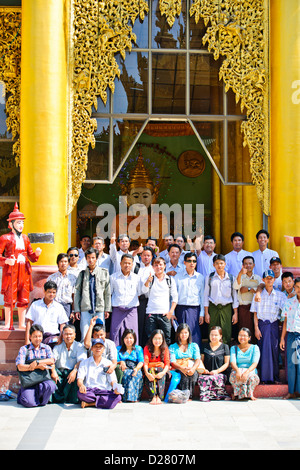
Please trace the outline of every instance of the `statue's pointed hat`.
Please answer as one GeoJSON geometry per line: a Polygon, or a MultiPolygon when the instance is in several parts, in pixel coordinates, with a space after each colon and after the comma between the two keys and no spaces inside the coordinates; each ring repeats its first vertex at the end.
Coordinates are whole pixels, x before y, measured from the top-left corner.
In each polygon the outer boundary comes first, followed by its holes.
{"type": "Polygon", "coordinates": [[[6,220],[10,222],[14,220],[24,220],[25,218],[24,214],[19,211],[18,207],[18,203],[16,201],[14,208],[13,213],[12,211],[9,215],[9,218],[6,220]]]}

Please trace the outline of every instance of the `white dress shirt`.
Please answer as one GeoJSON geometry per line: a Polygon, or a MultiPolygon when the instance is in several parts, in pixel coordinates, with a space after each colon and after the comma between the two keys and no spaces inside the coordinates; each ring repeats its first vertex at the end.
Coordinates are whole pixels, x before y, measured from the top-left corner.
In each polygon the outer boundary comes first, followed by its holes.
{"type": "Polygon", "coordinates": [[[255,262],[254,273],[260,275],[258,276],[262,277],[265,270],[270,269],[270,259],[273,257],[279,257],[278,253],[275,251],[268,248],[266,248],[263,252],[259,250],[253,252],[252,255],[254,258],[255,262]]]}
{"type": "MultiPolygon", "coordinates": [[[[123,255],[126,254],[131,254],[131,256],[133,252],[130,252],[126,253],[121,250],[117,250],[115,242],[114,244],[110,244],[109,250],[109,254],[113,267],[112,269],[113,273],[122,271],[121,270],[121,268],[120,263],[123,255]]],[[[138,255],[134,256],[134,260],[133,264],[132,271],[134,271],[135,265],[139,260],[138,255]]]]}
{"type": "Polygon", "coordinates": [[[66,346],[65,341],[62,341],[62,343],[54,347],[53,352],[55,360],[55,367],[59,369],[67,369],[72,370],[77,363],[87,358],[87,350],[81,342],[74,341],[68,350],[66,346]]]}
{"type": "Polygon", "coordinates": [[[203,250],[202,250],[197,258],[197,272],[201,273],[204,277],[204,278],[210,274],[211,273],[215,271],[215,269],[213,265],[213,259],[216,253],[213,252],[211,256],[207,255],[207,253],[203,250]]]}
{"type": "Polygon", "coordinates": [[[242,249],[238,252],[233,250],[229,253],[225,255],[226,263],[226,265],[225,270],[229,273],[236,277],[239,273],[242,267],[243,258],[246,256],[251,256],[253,255],[249,252],[242,249]]]}
{"type": "Polygon", "coordinates": [[[193,306],[200,306],[200,316],[204,316],[203,298],[204,292],[204,278],[202,274],[195,271],[193,275],[189,275],[185,268],[182,272],[175,276],[175,280],[178,293],[178,305],[193,306]]]}
{"type": "Polygon", "coordinates": [[[115,273],[110,276],[110,281],[112,300],[112,307],[121,307],[130,308],[139,306],[139,301],[138,297],[141,293],[141,282],[140,277],[136,274],[132,272],[126,277],[121,271],[115,273]]]}
{"type": "Polygon", "coordinates": [[[216,305],[220,304],[225,305],[232,303],[233,309],[238,307],[237,291],[231,287],[231,281],[228,273],[226,271],[223,279],[215,272],[210,281],[210,287],[209,284],[209,276],[207,276],[205,280],[204,299],[204,307],[208,307],[210,302],[216,305]]]}
{"type": "Polygon", "coordinates": [[[109,367],[112,363],[109,359],[102,357],[99,365],[96,364],[93,355],[87,359],[83,360],[80,364],[77,375],[77,379],[82,379],[85,386],[89,388],[97,388],[101,390],[112,390],[111,382],[118,382],[114,370],[110,375],[104,371],[104,367],[109,367]]]}
{"type": "Polygon", "coordinates": [[[44,299],[40,299],[33,302],[30,307],[25,316],[25,318],[33,321],[33,324],[38,324],[42,326],[45,333],[51,333],[52,335],[56,335],[60,333],[59,325],[63,324],[68,323],[69,320],[66,314],[64,307],[58,302],[54,300],[48,305],[45,304],[44,299]]]}

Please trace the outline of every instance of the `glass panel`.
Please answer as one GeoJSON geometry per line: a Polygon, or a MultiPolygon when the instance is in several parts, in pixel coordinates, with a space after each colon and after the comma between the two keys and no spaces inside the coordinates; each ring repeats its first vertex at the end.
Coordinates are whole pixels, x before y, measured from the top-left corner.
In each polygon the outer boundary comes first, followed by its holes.
{"type": "Polygon", "coordinates": [[[8,131],[6,123],[7,116],[5,110],[5,89],[4,84],[0,82],[0,138],[3,139],[11,139],[12,137],[11,133],[8,131]]]}
{"type": "Polygon", "coordinates": [[[3,83],[0,83],[0,232],[7,232],[7,224],[6,217],[14,206],[9,203],[1,201],[1,198],[10,197],[14,197],[17,202],[19,195],[20,168],[16,166],[15,156],[13,154],[13,143],[11,139],[12,135],[8,132],[6,124],[5,101],[5,91],[3,83]]]}
{"type": "Polygon", "coordinates": [[[114,158],[113,163],[113,170],[115,173],[122,160],[125,156],[145,121],[114,119],[113,122],[113,154],[114,158]]]}
{"type": "Polygon", "coordinates": [[[144,20],[142,20],[138,17],[135,22],[132,30],[133,32],[136,36],[136,43],[133,43],[133,48],[137,47],[140,48],[148,48],[148,18],[149,12],[147,15],[146,13],[144,20]]]}
{"type": "Polygon", "coordinates": [[[89,146],[88,159],[88,165],[86,175],[87,180],[108,180],[108,171],[109,149],[109,119],[97,119],[97,129],[95,133],[96,144],[94,150],[89,146]]]}
{"type": "Polygon", "coordinates": [[[159,54],[157,53],[153,55],[152,84],[152,92],[153,96],[152,109],[153,113],[170,114],[185,114],[185,94],[186,72],[186,56],[183,54],[159,54]]]}
{"type": "Polygon", "coordinates": [[[224,148],[223,137],[224,133],[223,126],[223,121],[211,122],[198,122],[192,121],[205,146],[207,150],[213,159],[218,169],[224,178],[224,148]]]}
{"type": "Polygon", "coordinates": [[[162,48],[175,49],[186,48],[186,3],[184,0],[182,3],[182,12],[179,17],[175,16],[175,22],[171,28],[168,23],[165,15],[161,15],[159,7],[159,0],[152,0],[152,49],[162,48]]]}
{"type": "Polygon", "coordinates": [[[121,71],[120,79],[115,79],[115,91],[113,99],[113,107],[114,113],[147,113],[148,80],[148,54],[141,52],[133,52],[126,54],[125,61],[119,54],[116,58],[121,71]]]}
{"type": "Polygon", "coordinates": [[[244,137],[241,130],[241,121],[234,121],[232,122],[228,122],[228,181],[230,182],[247,183],[251,183],[250,162],[250,155],[248,147],[249,146],[243,147],[243,143],[244,137]]]}
{"type": "MultiPolygon", "coordinates": [[[[8,227],[8,223],[7,219],[11,211],[12,212],[13,211],[15,203],[5,202],[1,201],[0,208],[0,236],[1,236],[9,231],[8,227]]],[[[1,272],[0,275],[1,277],[1,272]]]]}
{"type": "Polygon", "coordinates": [[[190,54],[190,114],[223,114],[223,83],[219,79],[218,75],[219,73],[220,61],[215,61],[211,55],[195,54],[190,54]]]}
{"type": "Polygon", "coordinates": [[[202,39],[206,31],[206,26],[205,28],[204,22],[202,18],[201,17],[196,25],[194,17],[193,15],[190,19],[190,49],[207,49],[207,47],[203,45],[202,39]]]}
{"type": "Polygon", "coordinates": [[[230,115],[241,115],[245,114],[245,107],[244,109],[244,113],[241,112],[240,101],[237,103],[236,104],[235,98],[235,94],[230,88],[227,93],[226,91],[227,103],[227,114],[230,115]]]}

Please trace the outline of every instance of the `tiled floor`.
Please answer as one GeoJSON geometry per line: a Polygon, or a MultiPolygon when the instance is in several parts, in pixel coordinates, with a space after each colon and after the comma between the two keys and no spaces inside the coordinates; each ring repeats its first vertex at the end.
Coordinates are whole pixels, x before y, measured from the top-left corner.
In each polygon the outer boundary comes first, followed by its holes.
{"type": "Polygon", "coordinates": [[[276,399],[260,399],[255,402],[248,401],[238,402],[218,402],[202,403],[195,401],[182,405],[172,404],[165,404],[158,406],[151,406],[145,401],[133,404],[120,404],[114,410],[108,411],[91,408],[82,409],[78,406],[68,405],[50,405],[36,409],[26,409],[18,405],[13,401],[0,403],[0,450],[65,450],[100,449],[107,452],[101,453],[101,458],[112,455],[110,451],[123,450],[135,452],[139,450],[155,451],[164,450],[173,452],[216,449],[281,450],[300,449],[300,401],[276,399]]]}

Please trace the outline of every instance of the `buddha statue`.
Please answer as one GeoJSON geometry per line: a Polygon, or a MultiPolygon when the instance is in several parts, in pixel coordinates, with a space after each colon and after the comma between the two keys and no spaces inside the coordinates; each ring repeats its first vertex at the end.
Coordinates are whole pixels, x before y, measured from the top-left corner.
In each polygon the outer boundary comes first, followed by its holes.
{"type": "Polygon", "coordinates": [[[153,212],[151,205],[156,204],[159,192],[160,184],[155,184],[149,172],[145,166],[143,157],[140,148],[136,165],[130,173],[127,184],[121,184],[122,196],[126,196],[127,200],[127,214],[118,214],[116,217],[116,223],[113,227],[112,231],[117,236],[121,233],[127,233],[131,240],[136,240],[144,245],[148,237],[153,237],[162,243],[164,236],[169,230],[167,219],[163,214],[153,212]]]}

